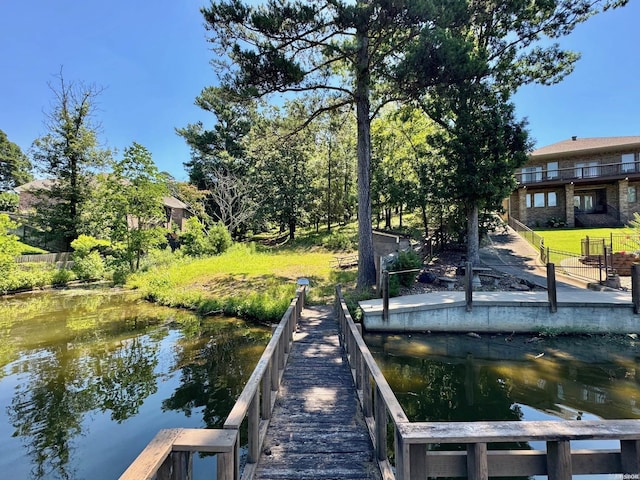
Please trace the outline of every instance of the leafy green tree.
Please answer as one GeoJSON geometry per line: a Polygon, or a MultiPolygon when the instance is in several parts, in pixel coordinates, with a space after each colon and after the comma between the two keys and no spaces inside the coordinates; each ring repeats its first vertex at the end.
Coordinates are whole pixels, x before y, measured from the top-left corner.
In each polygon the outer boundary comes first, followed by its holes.
{"type": "Polygon", "coordinates": [[[19,203],[19,195],[15,193],[9,192],[0,192],[0,211],[7,212],[14,212],[18,209],[19,203]]]}
{"type": "Polygon", "coordinates": [[[446,97],[442,99],[448,106],[448,127],[431,136],[431,141],[443,160],[443,171],[442,180],[448,201],[461,206],[466,222],[467,259],[475,264],[479,264],[479,241],[480,235],[479,214],[482,210],[490,212],[500,209],[502,200],[515,188],[514,171],[525,163],[531,146],[524,122],[515,120],[514,105],[505,102],[480,84],[467,89],[457,88],[458,97],[446,97]]]}
{"type": "Polygon", "coordinates": [[[420,102],[428,115],[442,127],[443,132],[436,141],[446,160],[444,173],[448,176],[450,198],[462,201],[468,221],[467,234],[468,259],[478,263],[478,213],[480,209],[495,206],[496,197],[505,194],[512,185],[512,173],[523,161],[530,146],[523,123],[515,119],[509,98],[522,84],[537,83],[547,85],[559,82],[572,71],[580,55],[563,49],[550,41],[568,34],[579,24],[600,11],[626,4],[628,0],[576,0],[481,2],[465,0],[438,3],[447,13],[436,19],[409,44],[394,68],[395,87],[420,102]]]}
{"type": "Polygon", "coordinates": [[[101,91],[93,86],[65,82],[60,73],[58,87],[50,86],[55,98],[54,106],[47,118],[48,133],[33,142],[33,160],[41,172],[53,179],[49,188],[32,192],[37,196],[35,223],[44,230],[52,233],[63,240],[64,245],[68,248],[73,240],[78,237],[83,207],[89,194],[92,175],[99,169],[103,167],[110,156],[110,152],[99,145],[98,138],[98,126],[94,119],[96,100],[101,91]]]}
{"type": "Polygon", "coordinates": [[[143,253],[165,241],[167,230],[162,226],[166,219],[163,203],[163,197],[169,194],[164,175],[159,172],[152,159],[150,152],[143,146],[134,142],[131,146],[126,148],[122,159],[113,163],[113,172],[108,175],[106,182],[107,187],[104,201],[106,212],[112,219],[110,237],[115,246],[121,245],[122,258],[126,261],[131,271],[138,270],[143,253]]]}
{"type": "Polygon", "coordinates": [[[407,46],[416,38],[422,28],[429,28],[435,12],[422,2],[378,2],[366,1],[350,3],[330,0],[270,2],[257,6],[237,0],[219,0],[202,9],[213,47],[218,59],[213,62],[221,73],[222,88],[242,97],[264,97],[285,92],[322,94],[325,100],[302,124],[328,111],[350,105],[356,105],[359,246],[358,287],[365,288],[375,285],[376,276],[374,264],[370,190],[371,156],[370,123],[380,105],[396,94],[386,88],[392,65],[397,64],[407,46]]]}
{"type": "Polygon", "coordinates": [[[203,110],[211,113],[216,118],[212,129],[206,129],[202,122],[187,125],[187,127],[176,129],[177,133],[184,138],[191,149],[191,161],[184,163],[189,176],[190,183],[202,190],[208,189],[212,179],[212,171],[222,167],[235,174],[244,175],[248,166],[244,163],[245,155],[242,139],[246,136],[250,129],[253,115],[253,102],[244,100],[222,89],[214,87],[205,87],[194,103],[203,110]]]}
{"type": "Polygon", "coordinates": [[[308,162],[311,156],[312,143],[308,131],[291,132],[292,126],[298,119],[301,105],[297,103],[289,103],[286,107],[286,113],[282,114],[276,110],[270,118],[264,117],[251,132],[252,138],[250,144],[253,168],[252,172],[257,191],[261,198],[259,204],[259,216],[280,226],[280,232],[288,231],[288,237],[293,240],[298,226],[307,222],[312,188],[308,168],[308,162]]]}
{"type": "Polygon", "coordinates": [[[14,230],[18,227],[17,223],[12,221],[7,214],[0,214],[0,273],[6,275],[15,265],[15,257],[21,253],[21,245],[17,236],[10,233],[10,230],[14,230]]]}
{"type": "Polygon", "coordinates": [[[309,161],[310,170],[317,173],[311,177],[312,187],[314,194],[311,199],[310,216],[318,231],[321,220],[326,221],[327,231],[331,231],[332,223],[342,223],[349,219],[356,210],[356,168],[355,125],[352,112],[336,110],[327,113],[319,117],[308,127],[316,148],[309,161]]]}
{"type": "Polygon", "coordinates": [[[18,145],[10,141],[4,131],[0,130],[0,191],[5,191],[28,182],[32,180],[31,169],[31,163],[27,156],[23,153],[18,145]]]}

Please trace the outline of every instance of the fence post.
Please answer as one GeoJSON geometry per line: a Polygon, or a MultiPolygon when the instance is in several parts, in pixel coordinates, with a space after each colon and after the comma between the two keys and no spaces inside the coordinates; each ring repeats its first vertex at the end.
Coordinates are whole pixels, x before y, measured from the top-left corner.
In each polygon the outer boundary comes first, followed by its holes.
{"type": "Polygon", "coordinates": [[[634,315],[640,313],[640,265],[632,265],[631,273],[632,287],[632,297],[634,315]]]}
{"type": "Polygon", "coordinates": [[[603,240],[604,261],[605,275],[605,280],[609,278],[609,269],[610,265],[609,264],[608,252],[608,248],[605,244],[604,246],[605,241],[603,240]]]}
{"type": "Polygon", "coordinates": [[[383,303],[383,308],[382,317],[383,321],[389,321],[389,273],[386,269],[383,273],[382,281],[383,303]]]}
{"type": "Polygon", "coordinates": [[[472,293],[473,287],[472,283],[473,279],[473,264],[467,261],[465,269],[465,282],[464,280],[465,288],[465,293],[466,311],[468,312],[472,311],[472,293]]]}
{"type": "Polygon", "coordinates": [[[549,309],[551,313],[557,313],[557,291],[556,286],[555,263],[547,263],[547,286],[549,305],[549,309]]]}
{"type": "Polygon", "coordinates": [[[599,279],[599,283],[602,284],[603,284],[602,271],[602,256],[600,255],[598,255],[598,263],[599,279]]]}

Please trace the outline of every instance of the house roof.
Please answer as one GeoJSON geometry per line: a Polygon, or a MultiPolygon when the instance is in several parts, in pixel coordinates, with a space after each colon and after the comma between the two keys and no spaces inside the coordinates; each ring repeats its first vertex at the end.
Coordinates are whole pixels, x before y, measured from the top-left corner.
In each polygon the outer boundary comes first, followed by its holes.
{"type": "Polygon", "coordinates": [[[611,151],[617,151],[627,149],[640,149],[640,136],[625,136],[623,137],[606,137],[584,138],[574,137],[537,149],[531,153],[531,158],[536,159],[551,157],[561,157],[587,153],[605,153],[611,151]]]}
{"type": "Polygon", "coordinates": [[[176,198],[172,196],[166,196],[162,198],[165,206],[176,209],[186,209],[188,208],[186,204],[176,198]]]}
{"type": "MultiPolygon", "coordinates": [[[[32,181],[14,188],[15,192],[19,194],[25,192],[37,190],[49,190],[56,179],[41,179],[32,181]]],[[[167,196],[163,197],[163,205],[173,209],[188,209],[187,205],[173,196],[167,196]]]]}
{"type": "Polygon", "coordinates": [[[40,179],[38,180],[34,180],[25,184],[15,187],[14,189],[18,194],[23,192],[43,189],[48,190],[51,186],[54,181],[53,179],[40,179]]]}

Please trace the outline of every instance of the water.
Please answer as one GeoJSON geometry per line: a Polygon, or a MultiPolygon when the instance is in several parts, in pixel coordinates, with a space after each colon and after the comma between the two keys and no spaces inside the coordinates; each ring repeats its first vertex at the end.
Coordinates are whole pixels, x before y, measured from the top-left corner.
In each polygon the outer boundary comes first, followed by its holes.
{"type": "Polygon", "coordinates": [[[529,336],[486,335],[479,339],[463,335],[423,334],[402,336],[368,334],[365,339],[411,421],[457,421],[559,419],[583,419],[587,416],[606,419],[640,418],[640,341],[628,336],[560,336],[548,338],[529,336]]]}
{"type": "MultiPolygon", "coordinates": [[[[430,334],[396,335],[386,334],[366,334],[365,340],[407,415],[411,421],[501,421],[631,419],[640,418],[640,341],[630,336],[560,336],[548,338],[520,335],[483,335],[481,339],[464,335],[430,334]]],[[[617,441],[572,441],[572,448],[619,448],[617,441]]],[[[531,442],[509,447],[545,450],[543,442],[531,442]]],[[[592,475],[579,478],[615,478],[611,475],[598,476],[592,475]]]]}
{"type": "MultiPolygon", "coordinates": [[[[0,445],[0,470],[2,478],[21,479],[116,479],[161,428],[190,427],[220,428],[251,373],[270,336],[270,329],[249,325],[237,319],[215,317],[202,319],[188,312],[160,307],[137,299],[135,295],[104,290],[70,290],[8,297],[0,300],[0,445]]],[[[199,471],[211,468],[212,458],[195,461],[196,479],[199,471]]]]}

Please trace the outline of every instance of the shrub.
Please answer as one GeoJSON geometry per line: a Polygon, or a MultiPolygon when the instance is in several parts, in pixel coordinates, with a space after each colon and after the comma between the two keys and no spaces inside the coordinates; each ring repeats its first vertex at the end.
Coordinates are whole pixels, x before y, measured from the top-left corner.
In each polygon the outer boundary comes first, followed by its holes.
{"type": "Polygon", "coordinates": [[[225,226],[220,222],[213,225],[207,234],[204,229],[204,227],[196,217],[190,217],[187,221],[185,230],[180,237],[181,248],[186,255],[194,257],[208,255],[217,255],[226,251],[232,245],[232,238],[225,226]]]}
{"type": "Polygon", "coordinates": [[[341,232],[334,232],[324,241],[324,245],[328,250],[337,251],[348,251],[353,249],[353,243],[349,235],[345,233],[341,232]]]}
{"type": "Polygon", "coordinates": [[[232,244],[232,238],[225,225],[221,222],[218,222],[209,229],[208,240],[211,254],[217,255],[226,252],[232,244]]]}
{"type": "MultiPolygon", "coordinates": [[[[408,250],[399,252],[397,257],[389,267],[389,271],[395,272],[420,268],[422,265],[422,261],[419,255],[412,250],[408,250]]],[[[408,273],[390,276],[390,295],[391,293],[391,287],[392,279],[397,278],[400,285],[406,287],[410,287],[414,282],[416,275],[415,271],[411,273],[408,273]]]]}
{"type": "Polygon", "coordinates": [[[97,251],[91,251],[88,255],[80,257],[74,257],[74,262],[73,271],[79,280],[89,281],[103,278],[105,273],[105,261],[97,251]]]}
{"type": "Polygon", "coordinates": [[[57,269],[52,275],[51,284],[57,286],[64,286],[75,278],[73,271],[65,268],[57,269]]]}

